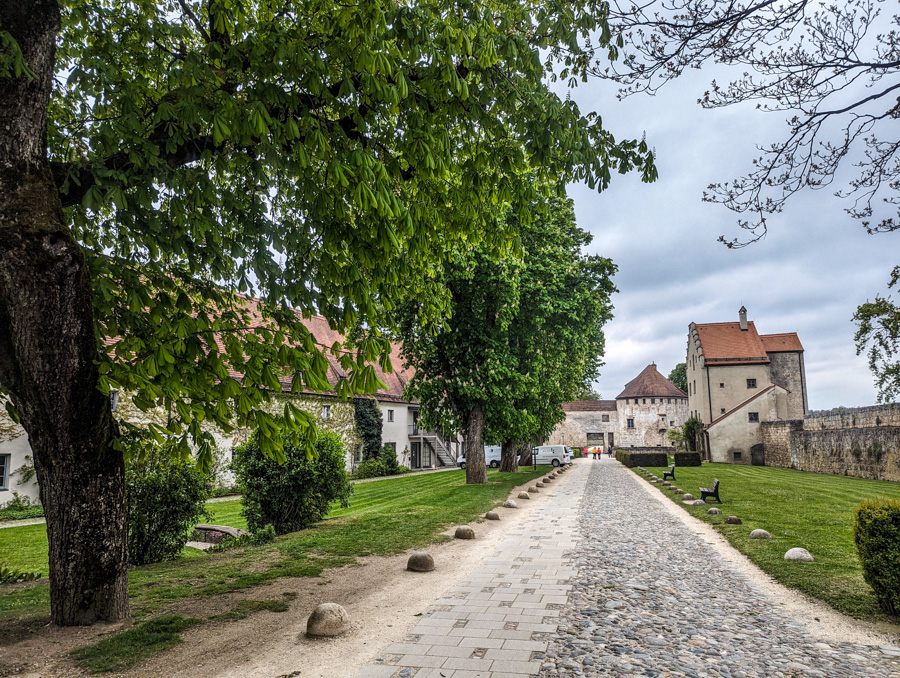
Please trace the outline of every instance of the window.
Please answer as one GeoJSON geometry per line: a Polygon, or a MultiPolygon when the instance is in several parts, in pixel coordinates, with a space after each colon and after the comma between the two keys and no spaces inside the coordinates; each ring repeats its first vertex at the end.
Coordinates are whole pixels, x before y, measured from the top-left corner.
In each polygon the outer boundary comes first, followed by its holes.
{"type": "Polygon", "coordinates": [[[634,428],[634,419],[632,418],[628,418],[627,421],[627,428],[632,429],[634,428]]]}
{"type": "Polygon", "coordinates": [[[753,389],[757,388],[757,380],[755,379],[749,379],[749,378],[746,380],[747,384],[747,388],[749,389],[753,389]]]}
{"type": "Polygon", "coordinates": [[[331,409],[331,405],[323,405],[321,413],[321,419],[326,420],[330,419],[331,409]]]}
{"type": "Polygon", "coordinates": [[[674,421],[669,421],[669,425],[670,427],[674,427],[674,421]]]}
{"type": "Polygon", "coordinates": [[[607,423],[610,421],[609,416],[610,415],[601,415],[601,421],[605,423],[607,423]]]}
{"type": "Polygon", "coordinates": [[[732,454],[734,454],[734,461],[741,461],[742,457],[742,452],[738,451],[736,451],[732,454]]]}
{"type": "Polygon", "coordinates": [[[749,422],[753,423],[754,422],[759,422],[759,416],[758,412],[749,412],[749,422]]]}
{"type": "Polygon", "coordinates": [[[651,404],[656,404],[655,398],[651,398],[651,404]]]}
{"type": "Polygon", "coordinates": [[[111,409],[114,413],[116,411],[119,400],[119,391],[116,389],[110,389],[110,401],[111,409]]]}
{"type": "Polygon", "coordinates": [[[719,384],[719,388],[724,388],[725,386],[725,384],[720,382],[719,384]]]}
{"type": "Polygon", "coordinates": [[[641,399],[643,400],[643,404],[646,404],[646,398],[641,399]]]}
{"type": "Polygon", "coordinates": [[[393,422],[394,420],[394,410],[388,408],[387,413],[387,421],[389,422],[393,422]]]}
{"type": "Polygon", "coordinates": [[[0,490],[7,490],[9,486],[9,472],[11,461],[11,454],[0,454],[0,490]]]}

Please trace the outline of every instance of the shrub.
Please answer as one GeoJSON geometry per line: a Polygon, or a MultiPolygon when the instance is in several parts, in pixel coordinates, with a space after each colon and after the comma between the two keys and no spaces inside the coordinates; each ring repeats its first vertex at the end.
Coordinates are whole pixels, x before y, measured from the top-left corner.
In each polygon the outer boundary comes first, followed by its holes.
{"type": "Polygon", "coordinates": [[[129,450],[129,462],[126,468],[126,487],[128,498],[128,542],[129,560],[132,565],[140,565],[174,559],[180,554],[194,525],[207,516],[205,503],[209,496],[206,478],[196,470],[193,462],[176,459],[171,451],[145,442],[137,442],[133,440],[127,443],[129,450]]]}
{"type": "Polygon", "coordinates": [[[680,467],[701,466],[702,462],[700,452],[674,452],[674,461],[675,465],[680,467]]]}
{"type": "Polygon", "coordinates": [[[41,578],[41,572],[27,572],[10,567],[3,563],[0,563],[0,584],[16,583],[33,581],[41,578]]]}
{"type": "Polygon", "coordinates": [[[854,537],[865,580],[871,586],[882,609],[887,613],[893,615],[900,615],[900,500],[866,500],[857,506],[854,530],[854,537]]]}
{"type": "Polygon", "coordinates": [[[379,459],[384,471],[383,475],[395,475],[399,474],[399,467],[395,448],[389,445],[383,445],[379,454],[379,459]]]}
{"type": "Polygon", "coordinates": [[[352,489],[344,469],[344,448],[338,435],[331,432],[320,432],[315,447],[316,457],[308,460],[304,450],[286,441],[284,445],[285,462],[280,464],[262,454],[256,432],[247,443],[237,449],[233,465],[243,492],[243,514],[252,533],[262,530],[270,523],[278,535],[301,529],[324,518],[332,501],[339,501],[342,507],[348,506],[352,489]]]}
{"type": "Polygon", "coordinates": [[[360,479],[384,476],[385,475],[383,464],[379,458],[375,458],[373,459],[368,459],[358,464],[354,470],[353,475],[356,478],[360,479]]]}
{"type": "Polygon", "coordinates": [[[43,507],[39,504],[34,504],[27,496],[23,497],[13,490],[13,499],[7,502],[0,510],[0,521],[17,520],[23,519],[44,517],[44,512],[43,507]]]}

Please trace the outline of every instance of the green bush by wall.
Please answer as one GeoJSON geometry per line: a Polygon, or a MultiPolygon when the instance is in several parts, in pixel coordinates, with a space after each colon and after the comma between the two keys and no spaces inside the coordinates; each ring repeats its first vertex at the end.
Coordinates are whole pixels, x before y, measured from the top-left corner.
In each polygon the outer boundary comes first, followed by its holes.
{"type": "Polygon", "coordinates": [[[674,461],[675,465],[680,467],[701,466],[702,462],[700,452],[674,452],[674,461]]]}
{"type": "Polygon", "coordinates": [[[666,453],[630,452],[623,450],[617,450],[616,455],[616,459],[628,468],[633,468],[637,466],[650,467],[660,467],[668,465],[668,457],[666,453]]]}
{"type": "Polygon", "coordinates": [[[871,586],[880,605],[885,612],[892,615],[900,615],[900,500],[866,500],[857,506],[854,530],[854,537],[865,580],[871,586]]]}

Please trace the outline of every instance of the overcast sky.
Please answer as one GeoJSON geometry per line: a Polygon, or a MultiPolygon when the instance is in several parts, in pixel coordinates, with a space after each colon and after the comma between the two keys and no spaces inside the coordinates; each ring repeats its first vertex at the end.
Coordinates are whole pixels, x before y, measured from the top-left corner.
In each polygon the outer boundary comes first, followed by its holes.
{"type": "Polygon", "coordinates": [[[769,235],[760,243],[738,250],[729,250],[716,239],[742,236],[735,214],[724,207],[701,202],[702,191],[712,182],[734,179],[750,168],[758,144],[780,140],[785,132],[785,113],[760,113],[751,105],[708,111],[695,104],[712,77],[702,71],[668,86],[656,97],[637,96],[619,103],[611,86],[595,81],[580,86],[572,95],[583,111],[599,111],[606,126],[619,138],[647,136],[648,143],[656,150],[659,179],[655,184],[643,185],[637,176],[614,176],[612,187],[600,195],[583,185],[569,186],[579,224],[595,236],[589,251],[611,257],[618,266],[615,317],[606,327],[606,364],[595,386],[605,398],[613,398],[648,364],[654,361],[664,375],[685,358],[688,323],[737,321],[742,304],[762,334],[796,331],[804,347],[810,409],[876,404],[876,391],[864,356],[855,356],[853,314],[858,304],[886,292],[891,270],[897,264],[896,247],[900,233],[870,235],[843,211],[844,202],[827,189],[796,195],[782,214],[769,218],[769,235]]]}

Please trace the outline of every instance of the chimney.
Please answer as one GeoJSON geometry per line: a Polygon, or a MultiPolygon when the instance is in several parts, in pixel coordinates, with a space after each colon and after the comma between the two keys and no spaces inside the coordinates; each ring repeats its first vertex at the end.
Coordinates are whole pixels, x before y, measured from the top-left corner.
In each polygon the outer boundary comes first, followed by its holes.
{"type": "Polygon", "coordinates": [[[747,310],[743,305],[739,311],[740,328],[742,332],[748,330],[747,316],[747,310]]]}

